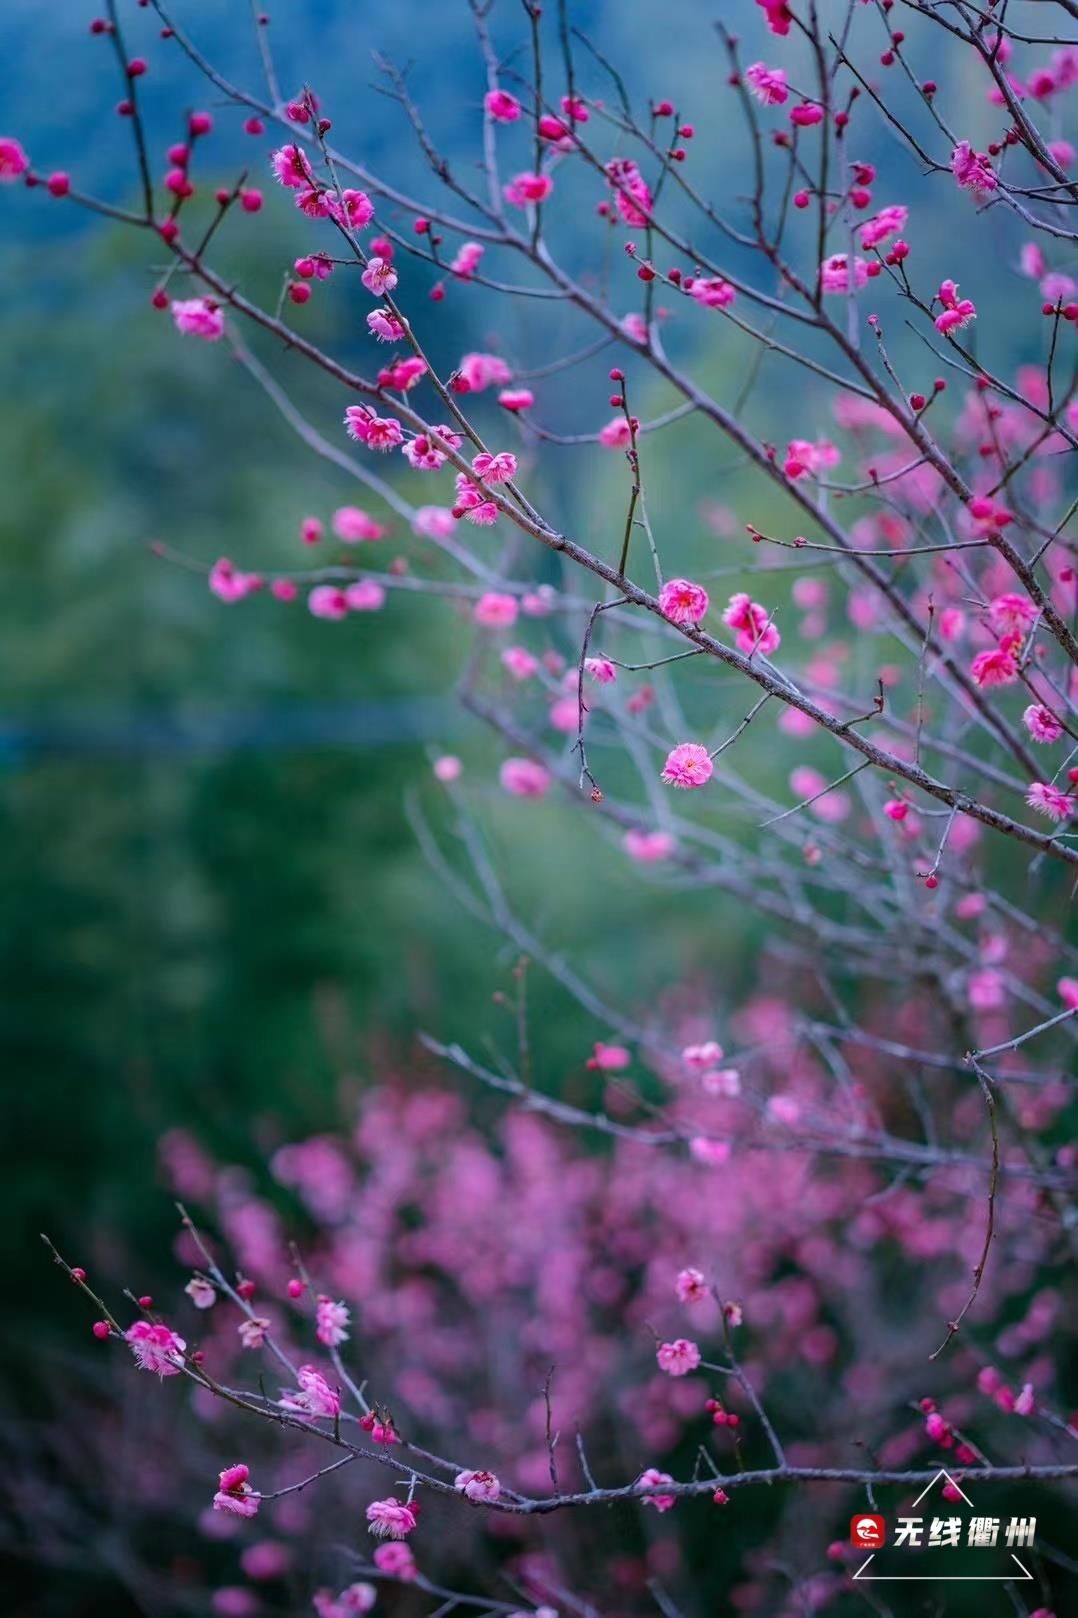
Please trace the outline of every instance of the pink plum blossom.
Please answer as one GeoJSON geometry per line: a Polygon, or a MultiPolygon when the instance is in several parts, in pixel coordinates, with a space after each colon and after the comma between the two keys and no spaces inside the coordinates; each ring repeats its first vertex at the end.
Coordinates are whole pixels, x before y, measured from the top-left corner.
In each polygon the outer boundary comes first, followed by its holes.
{"type": "Polygon", "coordinates": [[[366,1507],[366,1516],[370,1533],[377,1538],[397,1540],[403,1540],[416,1528],[418,1519],[416,1506],[390,1497],[373,1501],[366,1507]]]}
{"type": "Polygon", "coordinates": [[[698,624],[707,613],[709,601],[707,592],[699,585],[686,579],[677,578],[667,581],[659,593],[659,603],[663,614],[672,622],[680,624],[698,624]]]}
{"type": "Polygon", "coordinates": [[[495,1503],[501,1496],[501,1485],[496,1475],[486,1470],[466,1470],[457,1474],[453,1487],[468,1499],[476,1503],[495,1503]]]}
{"type": "Polygon", "coordinates": [[[257,1514],[260,1503],[260,1496],[250,1488],[248,1481],[250,1475],[248,1467],[241,1463],[227,1468],[219,1474],[219,1486],[212,1503],[214,1511],[251,1519],[257,1514]]]}
{"type": "Polygon", "coordinates": [[[124,1334],[139,1369],[149,1371],[163,1378],[181,1373],[187,1343],[165,1324],[148,1320],[137,1320],[124,1334]]]}
{"type": "Polygon", "coordinates": [[[678,1337],[675,1341],[660,1343],[656,1353],[656,1358],[659,1368],[671,1377],[681,1377],[696,1369],[702,1358],[698,1345],[690,1340],[678,1337]]]}
{"type": "Polygon", "coordinates": [[[546,767],[536,761],[525,758],[509,758],[502,763],[499,776],[503,789],[512,796],[531,798],[543,797],[550,788],[552,777],[546,767]]]}
{"type": "Polygon", "coordinates": [[[706,748],[699,744],[688,742],[677,745],[669,753],[660,776],[664,783],[684,789],[702,788],[709,781],[713,773],[714,766],[706,748]]]}
{"type": "Polygon", "coordinates": [[[220,308],[210,299],[201,297],[184,300],[173,300],[170,309],[177,330],[184,334],[196,336],[206,341],[216,341],[222,337],[224,330],[224,316],[220,308]]]}
{"type": "Polygon", "coordinates": [[[335,1301],[327,1295],[319,1295],[316,1307],[316,1336],[319,1342],[328,1347],[337,1347],[349,1339],[347,1328],[350,1322],[350,1311],[343,1302],[335,1301]]]}

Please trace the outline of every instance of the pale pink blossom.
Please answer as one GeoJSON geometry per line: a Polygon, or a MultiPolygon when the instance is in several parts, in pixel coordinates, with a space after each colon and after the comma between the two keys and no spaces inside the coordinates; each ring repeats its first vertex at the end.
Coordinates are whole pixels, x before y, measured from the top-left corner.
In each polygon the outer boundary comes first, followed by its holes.
{"type": "Polygon", "coordinates": [[[1055,743],[1063,733],[1063,726],[1061,722],[1049,708],[1042,704],[1034,703],[1025,708],[1022,716],[1024,724],[1032,740],[1042,743],[1055,743]]]}
{"type": "Polygon", "coordinates": [[[698,624],[707,613],[709,602],[708,594],[703,587],[687,579],[678,578],[667,581],[660,590],[659,603],[663,614],[672,622],[679,624],[698,624]]]}
{"type": "Polygon", "coordinates": [[[502,664],[515,680],[522,681],[532,678],[538,671],[540,666],[539,661],[530,651],[523,647],[513,646],[504,649],[501,655],[502,664]]]}
{"type": "Polygon", "coordinates": [[[617,678],[616,666],[606,657],[587,657],[584,663],[585,672],[599,684],[605,685],[614,683],[617,678]]]}
{"type": "Polygon", "coordinates": [[[328,1347],[336,1347],[348,1340],[349,1334],[347,1328],[350,1322],[350,1311],[343,1302],[335,1301],[326,1295],[319,1295],[316,1307],[316,1337],[319,1342],[328,1347]]]}
{"type": "Polygon", "coordinates": [[[789,441],[783,468],[787,476],[795,480],[801,476],[814,475],[837,465],[841,459],[841,453],[835,444],[828,440],[821,440],[815,443],[800,438],[789,441]]]}
{"type": "Polygon", "coordinates": [[[673,1341],[661,1343],[656,1351],[656,1358],[659,1368],[671,1377],[680,1377],[686,1375],[697,1368],[701,1360],[701,1355],[698,1345],[691,1340],[679,1338],[673,1341]]]}
{"type": "Polygon", "coordinates": [[[449,266],[452,273],[463,279],[467,279],[474,275],[479,266],[485,250],[482,244],[470,241],[462,244],[449,266]]]}
{"type": "Polygon", "coordinates": [[[218,1295],[213,1285],[203,1277],[197,1276],[191,1279],[183,1289],[190,1298],[195,1308],[202,1310],[210,1309],[216,1301],[218,1295]]]}
{"type": "Polygon", "coordinates": [[[673,748],[667,758],[661,774],[661,779],[664,783],[684,789],[702,788],[711,778],[714,766],[706,748],[700,744],[685,742],[673,748]]]}
{"type": "Polygon", "coordinates": [[[506,362],[498,355],[481,352],[471,352],[464,355],[457,369],[457,375],[466,386],[466,391],[477,392],[492,386],[503,386],[511,381],[511,371],[506,362]]]}
{"type": "Polygon", "coordinates": [[[979,1011],[1000,1010],[1006,1003],[1005,981],[999,971],[989,968],[970,974],[967,986],[968,1001],[972,1009],[979,1011]]]}
{"type": "MultiPolygon", "coordinates": [[[[850,272],[848,255],[844,253],[837,253],[824,260],[820,267],[820,283],[822,291],[827,294],[848,293],[851,289],[850,272]]],[[[860,290],[868,283],[868,262],[856,256],[853,261],[853,290],[860,290]]]]}
{"type": "Polygon", "coordinates": [[[681,1053],[681,1061],[688,1071],[699,1074],[716,1065],[722,1058],[724,1053],[720,1044],[713,1040],[685,1046],[681,1053]]]}
{"type": "Polygon", "coordinates": [[[661,863],[670,857],[676,848],[676,840],[670,833],[659,830],[645,831],[635,828],[626,831],[622,840],[622,845],[626,853],[633,859],[641,864],[661,863]]]}
{"type": "Polygon", "coordinates": [[[264,1346],[267,1333],[272,1323],[266,1317],[254,1316],[241,1321],[237,1329],[243,1348],[248,1350],[259,1349],[264,1346]]]}
{"type": "Polygon", "coordinates": [[[372,256],[362,272],[360,279],[365,288],[378,298],[395,289],[399,279],[398,273],[391,263],[378,256],[372,256]]]}
{"type": "Polygon", "coordinates": [[[579,720],[579,706],[577,697],[574,695],[561,698],[552,704],[549,710],[548,719],[551,726],[563,734],[572,734],[577,731],[579,720]]]}
{"type": "Polygon", "coordinates": [[[631,1065],[632,1053],[625,1045],[598,1041],[594,1044],[593,1053],[586,1064],[589,1069],[607,1072],[623,1071],[631,1065]]]}
{"type": "Polygon", "coordinates": [[[402,1540],[416,1528],[418,1519],[416,1507],[390,1497],[372,1502],[366,1509],[366,1517],[371,1535],[383,1539],[402,1540]]]}
{"type": "Polygon", "coordinates": [[[516,623],[519,608],[517,598],[511,595],[492,591],[484,593],[475,604],[473,611],[473,618],[476,623],[486,627],[508,627],[516,623]]]}
{"type": "Polygon", "coordinates": [[[731,1156],[731,1148],[729,1142],[702,1136],[693,1136],[689,1142],[689,1152],[694,1161],[708,1168],[718,1167],[728,1162],[731,1156]]]}
{"type": "Polygon", "coordinates": [[[455,1477],[454,1488],[474,1503],[494,1503],[500,1498],[501,1492],[500,1481],[494,1473],[486,1470],[464,1470],[455,1477]]]}
{"type": "Polygon", "coordinates": [[[299,1389],[283,1393],[279,1401],[281,1408],[292,1411],[301,1412],[313,1417],[335,1417],[340,1414],[341,1402],[339,1393],[331,1386],[317,1369],[310,1365],[301,1365],[296,1372],[299,1389]]]}
{"type": "Polygon", "coordinates": [[[1001,637],[1021,634],[1036,619],[1038,610],[1030,598],[1018,591],[994,596],[989,605],[989,620],[995,633],[1001,637]]]}
{"type": "Polygon", "coordinates": [[[370,541],[375,541],[384,537],[386,530],[384,526],[362,509],[354,506],[342,506],[333,512],[331,522],[333,532],[344,542],[349,544],[370,541]]]}
{"type": "Polygon", "coordinates": [[[379,309],[367,314],[366,323],[370,332],[378,341],[390,343],[399,342],[404,336],[405,328],[401,320],[389,310],[379,309]]]}
{"type": "Polygon", "coordinates": [[[1024,1417],[1034,1414],[1036,1407],[1036,1402],[1033,1385],[1028,1382],[1023,1385],[1014,1402],[1014,1413],[1024,1417]]]}
{"type": "Polygon", "coordinates": [[[534,591],[525,593],[521,599],[522,610],[526,616],[538,618],[547,616],[553,611],[557,601],[557,591],[552,585],[542,584],[534,591]]]}
{"type": "Polygon", "coordinates": [[[401,453],[413,468],[420,471],[436,471],[446,464],[447,458],[446,452],[438,447],[427,434],[419,434],[407,441],[401,447],[401,453]]]}
{"type": "Polygon", "coordinates": [[[786,71],[780,68],[771,68],[759,61],[746,67],[743,75],[752,95],[764,106],[775,106],[784,104],[788,98],[789,92],[786,71]]]}
{"type": "Polygon", "coordinates": [[[552,781],[551,773],[539,762],[527,758],[513,757],[505,760],[500,768],[499,777],[502,788],[512,796],[535,798],[544,796],[549,789],[552,781]]]}
{"type": "Polygon", "coordinates": [[[632,429],[628,420],[623,415],[614,418],[599,430],[598,439],[601,444],[608,448],[627,449],[632,443],[632,429]]]}
{"type": "Polygon", "coordinates": [[[1023,244],[1020,252],[1019,261],[1022,274],[1031,279],[1039,280],[1046,272],[1046,262],[1040,245],[1034,242],[1028,242],[1023,244]]]}
{"type": "Polygon", "coordinates": [[[692,1267],[687,1267],[678,1273],[675,1283],[675,1289],[678,1300],[683,1304],[693,1304],[701,1301],[709,1295],[709,1291],[704,1273],[700,1270],[692,1267]]]}
{"type": "Polygon", "coordinates": [[[346,586],[344,592],[347,608],[353,612],[366,612],[379,611],[385,605],[386,593],[384,586],[372,579],[361,579],[346,586]]]}
{"type": "Polygon", "coordinates": [[[453,755],[442,755],[435,760],[432,767],[435,778],[444,784],[450,783],[460,778],[463,768],[461,760],[453,755]]]}
{"type": "Polygon", "coordinates": [[[181,1373],[186,1342],[163,1323],[155,1323],[148,1320],[138,1320],[123,1334],[131,1349],[138,1368],[152,1372],[162,1377],[175,1375],[181,1373]]]}
{"type": "Polygon", "coordinates": [[[435,540],[449,537],[454,531],[456,524],[450,508],[428,505],[417,508],[414,514],[412,524],[414,531],[421,536],[435,540]]]}
{"type": "MultiPolygon", "coordinates": [[[[653,1488],[658,1485],[671,1484],[675,1481],[671,1475],[655,1468],[648,1468],[637,1478],[637,1484],[647,1488],[653,1488]]],[[[676,1496],[662,1493],[652,1493],[641,1496],[643,1504],[650,1506],[661,1513],[670,1510],[676,1503],[676,1496]]]]}
{"type": "Polygon", "coordinates": [[[1065,303],[1072,299],[1078,286],[1072,277],[1062,272],[1052,272],[1042,278],[1039,289],[1042,299],[1051,304],[1065,303]]]}
{"type": "Polygon", "coordinates": [[[705,1071],[700,1077],[700,1085],[704,1092],[709,1095],[733,1098],[740,1094],[741,1086],[739,1069],[733,1068],[716,1069],[705,1071]]]}
{"type": "Polygon", "coordinates": [[[1030,808],[1052,820],[1059,822],[1068,820],[1078,807],[1078,795],[1068,793],[1050,783],[1036,782],[1030,786],[1026,795],[1026,801],[1030,808]]]}
{"type": "Polygon", "coordinates": [[[397,1541],[388,1541],[377,1546],[373,1554],[373,1561],[380,1571],[403,1582],[413,1581],[419,1576],[413,1553],[408,1545],[397,1541]]]}
{"type": "Polygon", "coordinates": [[[1057,992],[1066,1008],[1072,1010],[1078,1010],[1078,978],[1064,976],[1059,979],[1056,986],[1057,992]]]}
{"type": "Polygon", "coordinates": [[[217,341],[224,333],[224,317],[220,307],[208,298],[197,297],[185,300],[172,300],[170,311],[177,330],[184,334],[196,336],[206,341],[217,341]]]}

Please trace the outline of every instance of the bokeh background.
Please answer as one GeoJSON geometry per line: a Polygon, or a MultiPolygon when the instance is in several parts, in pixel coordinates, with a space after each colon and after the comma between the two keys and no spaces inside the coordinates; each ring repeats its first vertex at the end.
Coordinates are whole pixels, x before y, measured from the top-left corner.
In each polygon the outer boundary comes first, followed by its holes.
{"type": "MultiPolygon", "coordinates": [[[[186,1125],[229,1162],[252,1162],[276,1141],[335,1128],[378,1063],[423,1064],[415,1033],[467,1039],[497,1026],[491,996],[504,984],[516,950],[461,910],[420,851],[404,809],[411,795],[438,827],[443,810],[429,774],[431,749],[458,751],[476,783],[493,781],[499,747],[451,696],[471,643],[466,623],[443,603],[394,599],[388,611],[335,627],[264,599],[234,610],[208,596],[203,578],[154,556],[155,540],[206,563],[225,553],[245,567],[298,565],[298,519],[360,498],[343,473],[311,457],[245,375],[211,348],[183,341],[149,307],[154,258],[145,241],[41,194],[9,188],[0,199],[0,490],[0,618],[5,674],[0,720],[0,922],[5,978],[0,1030],[5,1085],[5,1288],[0,1330],[10,1431],[56,1413],[58,1386],[89,1357],[83,1308],[48,1263],[36,1234],[46,1229],[73,1260],[105,1262],[139,1289],[175,1284],[173,1211],[155,1164],[162,1132],[186,1125]]],[[[689,978],[733,1004],[767,942],[759,922],[720,899],[642,883],[574,808],[553,803],[527,822],[480,783],[474,803],[520,914],[556,949],[570,943],[611,999],[630,1005],[689,978]]],[[[309,80],[333,115],[335,140],[419,192],[434,190],[398,110],[378,93],[374,51],[411,65],[410,88],[451,162],[471,169],[483,81],[464,2],[277,0],[273,41],[294,89],[309,80]]],[[[69,168],[82,188],[121,202],[131,195],[132,160],[108,49],[88,39],[86,7],[7,0],[0,11],[5,129],[24,140],[37,169],[69,168]]],[[[707,4],[599,4],[578,2],[573,17],[618,64],[633,95],[674,95],[696,124],[704,188],[733,204],[744,150],[707,4]]],[[[651,504],[698,573],[729,562],[708,506],[746,518],[746,472],[691,428],[649,441],[651,504]]],[[[491,310],[475,292],[455,294],[426,335],[440,369],[468,349],[498,343],[534,365],[580,338],[572,316],[553,313],[540,336],[530,309],[491,310]]],[[[16,1564],[14,1612],[126,1617],[128,1596],[102,1572],[16,1564]]],[[[600,533],[620,481],[610,458],[587,448],[538,485],[562,522],[600,533]]],[[[287,200],[274,196],[228,255],[266,297],[309,237],[287,200]]],[[[255,86],[259,72],[245,6],[177,0],[177,14],[226,76],[255,86]]],[[[151,16],[134,12],[129,40],[152,58],[146,91],[156,148],[176,138],[194,81],[178,52],[160,48],[151,16]]],[[[574,1069],[603,1032],[539,972],[533,984],[545,1082],[574,1069]]],[[[999,224],[997,274],[977,281],[977,302],[1001,372],[1026,359],[1012,311],[1017,241],[999,224]]],[[[973,273],[977,247],[953,232],[954,192],[942,183],[919,200],[924,281],[973,273]]],[[[566,375],[544,387],[543,415],[563,431],[592,431],[608,417],[603,388],[566,375]]],[[[768,363],[746,408],[764,436],[809,435],[821,416],[790,417],[789,374],[768,363]]],[[[358,311],[329,298],[303,311],[303,323],[348,356],[366,354],[358,311]]],[[[724,399],[733,397],[747,358],[717,327],[693,361],[724,399]]],[[[881,167],[880,201],[902,199],[916,169],[879,127],[856,153],[881,167]]],[[[325,424],[336,420],[336,402],[293,366],[295,396],[325,424]]],[[[584,206],[560,224],[567,258],[584,258],[592,214],[584,206]]],[[[765,53],[755,6],[741,0],[720,8],[765,53]]],[[[750,515],[765,526],[778,497],[756,487],[750,515]]],[[[970,94],[969,136],[985,113],[970,94]]],[[[237,127],[234,162],[250,160],[237,127]]]]}

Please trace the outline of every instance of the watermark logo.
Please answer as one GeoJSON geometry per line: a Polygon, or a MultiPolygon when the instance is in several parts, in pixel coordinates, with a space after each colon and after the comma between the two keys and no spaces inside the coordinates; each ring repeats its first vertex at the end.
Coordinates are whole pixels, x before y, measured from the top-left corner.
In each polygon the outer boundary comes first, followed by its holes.
{"type": "Polygon", "coordinates": [[[972,1501],[946,1470],[941,1470],[904,1515],[897,1517],[889,1542],[885,1517],[872,1513],[861,1513],[850,1520],[850,1540],[853,1548],[870,1552],[852,1576],[856,1580],[883,1582],[934,1582],[1029,1581],[1034,1577],[1017,1556],[1016,1549],[1034,1547],[1037,1518],[1030,1516],[995,1517],[978,1515],[972,1501]],[[926,1498],[940,1482],[950,1485],[946,1515],[917,1512],[926,1498]],[[963,1564],[968,1571],[948,1573],[943,1559],[931,1554],[944,1551],[994,1554],[966,1556],[963,1564]],[[908,1553],[927,1553],[933,1571],[912,1571],[919,1565],[916,1554],[910,1561],[908,1553]],[[968,1515],[961,1513],[960,1502],[970,1509],[968,1515]],[[877,1556],[880,1550],[887,1550],[882,1562],[877,1556]],[[1005,1563],[999,1553],[1006,1552],[1005,1563]]]}
{"type": "Polygon", "coordinates": [[[886,1524],[883,1516],[877,1515],[861,1514],[852,1518],[850,1525],[850,1542],[855,1548],[863,1550],[874,1550],[883,1546],[886,1538],[886,1524]]]}

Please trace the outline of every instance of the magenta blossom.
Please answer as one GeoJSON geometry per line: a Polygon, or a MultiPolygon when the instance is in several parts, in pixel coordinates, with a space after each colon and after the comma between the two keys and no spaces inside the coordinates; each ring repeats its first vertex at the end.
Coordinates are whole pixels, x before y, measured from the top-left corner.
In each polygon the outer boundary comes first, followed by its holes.
{"type": "Polygon", "coordinates": [[[217,341],[224,333],[224,318],[221,309],[210,299],[200,297],[186,300],[173,300],[170,309],[177,330],[184,334],[196,336],[206,341],[217,341]]]}
{"type": "Polygon", "coordinates": [[[227,1468],[219,1474],[219,1485],[211,1505],[215,1511],[250,1519],[257,1514],[260,1503],[260,1496],[250,1488],[248,1481],[250,1473],[247,1466],[241,1463],[227,1468]]]}
{"type": "Polygon", "coordinates": [[[667,580],[660,591],[659,602],[663,614],[672,622],[679,624],[698,624],[707,613],[709,602],[708,593],[699,585],[686,579],[667,580]]]}
{"type": "Polygon", "coordinates": [[[29,170],[29,158],[19,141],[13,137],[0,137],[0,184],[11,184],[29,170]]]}

